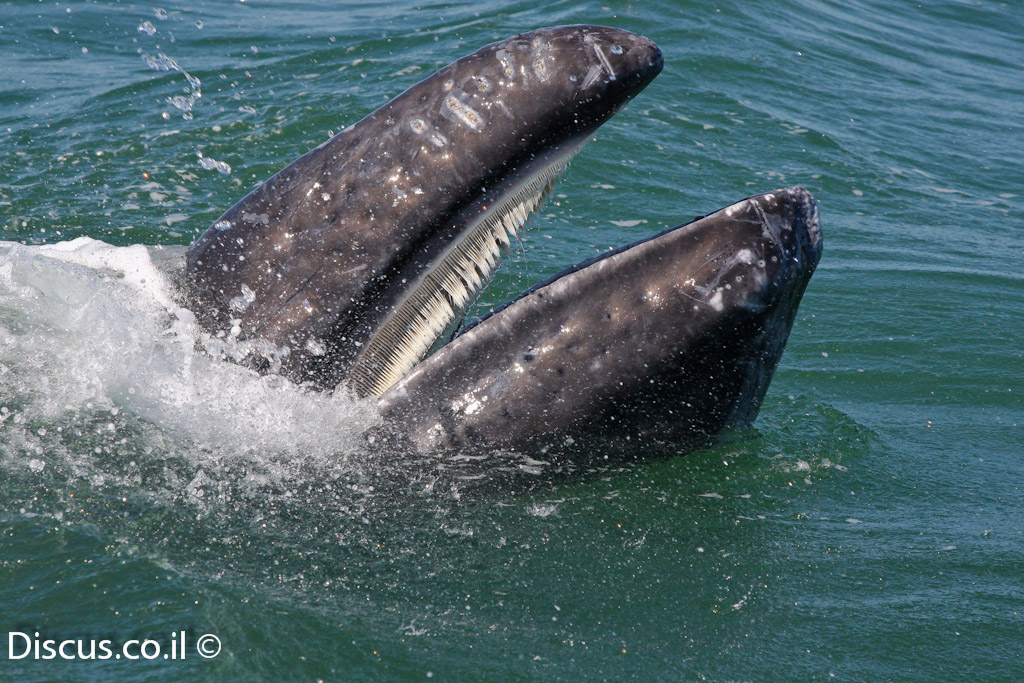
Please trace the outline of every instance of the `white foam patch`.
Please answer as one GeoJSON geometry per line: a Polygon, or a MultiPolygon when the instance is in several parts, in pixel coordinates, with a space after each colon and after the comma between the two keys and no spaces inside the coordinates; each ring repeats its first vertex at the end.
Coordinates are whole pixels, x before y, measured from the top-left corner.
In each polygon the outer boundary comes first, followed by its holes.
{"type": "MultiPolygon", "coordinates": [[[[156,270],[146,246],[134,245],[127,247],[115,247],[88,237],[80,237],[73,240],[49,245],[42,245],[37,248],[39,253],[53,259],[97,270],[107,270],[120,276],[126,285],[147,291],[160,306],[169,307],[174,306],[164,276],[156,270]]],[[[17,250],[31,250],[31,248],[12,245],[17,250]]]]}
{"type": "MultiPolygon", "coordinates": [[[[179,440],[195,453],[214,453],[220,458],[241,455],[279,460],[282,455],[333,460],[359,448],[363,432],[377,422],[374,404],[306,391],[279,377],[259,375],[238,365],[219,360],[200,350],[209,339],[195,324],[193,313],[177,305],[166,273],[182,267],[184,250],[141,246],[115,247],[86,237],[50,246],[29,246],[0,242],[0,412],[0,422],[61,424],[60,415],[107,411],[131,415],[154,426],[160,439],[179,440]]],[[[0,429],[0,453],[36,434],[0,429]]]]}

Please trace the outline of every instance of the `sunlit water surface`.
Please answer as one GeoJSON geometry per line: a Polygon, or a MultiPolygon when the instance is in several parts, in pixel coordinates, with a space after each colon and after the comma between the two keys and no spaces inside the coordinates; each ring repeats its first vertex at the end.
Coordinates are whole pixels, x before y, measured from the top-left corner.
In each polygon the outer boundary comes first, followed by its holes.
{"type": "Polygon", "coordinates": [[[727,680],[1014,680],[1023,674],[1024,581],[1022,393],[1024,389],[1024,186],[1024,14],[1015,3],[741,2],[366,4],[249,2],[206,3],[1,3],[0,16],[0,475],[0,635],[40,632],[42,638],[154,638],[168,648],[172,632],[218,635],[223,650],[212,659],[67,662],[12,659],[4,641],[0,678],[13,680],[690,679],[727,680]],[[460,462],[415,461],[382,452],[363,436],[377,421],[372,406],[315,393],[211,359],[190,315],[173,300],[173,277],[185,246],[253,185],[446,63],[515,32],[562,23],[602,23],[654,38],[665,54],[665,71],[580,154],[478,305],[481,312],[565,266],[753,194],[799,183],[820,200],[826,248],[756,426],[688,456],[648,458],[638,449],[565,472],[527,456],[460,462]]]}

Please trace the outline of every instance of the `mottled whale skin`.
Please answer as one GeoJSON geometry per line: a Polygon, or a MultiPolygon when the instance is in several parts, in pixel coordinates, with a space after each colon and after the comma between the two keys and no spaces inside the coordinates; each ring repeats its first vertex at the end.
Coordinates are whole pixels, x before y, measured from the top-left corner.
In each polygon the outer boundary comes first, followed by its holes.
{"type": "Polygon", "coordinates": [[[805,189],[796,187],[754,196],[702,218],[577,265],[540,284],[471,327],[418,366],[380,398],[380,409],[386,420],[421,453],[501,448],[559,449],[583,436],[633,440],[635,446],[660,439],[684,444],[754,420],[791,329],[801,296],[821,256],[822,240],[816,203],[805,189]]]}
{"type": "MultiPolygon", "coordinates": [[[[183,281],[186,303],[209,332],[252,343],[248,363],[320,389],[332,389],[347,381],[355,366],[366,376],[356,388],[359,395],[377,394],[419,359],[493,272],[499,251],[537,203],[551,168],[558,170],[581,143],[643,88],[662,69],[661,51],[646,38],[621,30],[595,26],[568,26],[537,30],[489,45],[447,66],[289,165],[228,210],[189,249],[183,281]],[[474,268],[449,277],[445,291],[433,293],[435,312],[415,339],[370,343],[407,293],[408,287],[419,280],[480,221],[497,225],[473,246],[474,268]],[[379,367],[391,363],[392,379],[378,376],[379,367]],[[497,207],[508,215],[491,216],[497,207]]],[[[404,334],[396,323],[392,336],[404,334]]]]}
{"type": "Polygon", "coordinates": [[[548,279],[464,330],[429,358],[426,353],[463,312],[493,273],[500,254],[571,157],[594,131],[650,82],[663,66],[660,51],[650,40],[624,31],[589,25],[536,30],[490,45],[446,67],[279,172],[225,213],[188,251],[182,294],[213,339],[222,338],[230,356],[313,387],[375,397],[385,426],[366,435],[410,453],[522,450],[555,454],[575,450],[573,444],[669,443],[684,447],[755,419],[788,337],[802,296],[821,255],[822,239],[816,202],[804,188],[795,187],[753,196],[707,216],[576,265],[548,279]]]}

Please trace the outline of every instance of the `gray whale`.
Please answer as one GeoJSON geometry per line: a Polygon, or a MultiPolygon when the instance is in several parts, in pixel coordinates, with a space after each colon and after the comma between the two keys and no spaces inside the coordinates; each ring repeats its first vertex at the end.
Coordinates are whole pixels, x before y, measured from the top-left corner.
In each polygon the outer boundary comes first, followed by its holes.
{"type": "Polygon", "coordinates": [[[500,253],[534,210],[558,174],[597,127],[619,110],[662,69],[662,54],[650,40],[625,31],[595,26],[569,26],[532,31],[485,47],[440,70],[280,171],[227,211],[189,249],[184,277],[189,305],[207,328],[253,342],[250,363],[326,390],[344,384],[361,396],[378,395],[419,361],[486,284],[498,264],[500,253]]]}
{"type": "Polygon", "coordinates": [[[568,268],[464,329],[431,356],[493,274],[502,252],[591,133],[647,85],[662,68],[662,54],[650,40],[629,32],[592,25],[541,29],[494,43],[442,69],[279,172],[226,212],[190,247],[183,276],[183,298],[209,332],[232,340],[244,350],[235,359],[319,390],[346,391],[358,397],[376,397],[389,435],[406,450],[427,453],[510,447],[549,451],[569,448],[580,436],[685,443],[754,420],[788,337],[801,296],[820,258],[822,241],[816,202],[800,186],[750,197],[725,209],[568,268]]]}

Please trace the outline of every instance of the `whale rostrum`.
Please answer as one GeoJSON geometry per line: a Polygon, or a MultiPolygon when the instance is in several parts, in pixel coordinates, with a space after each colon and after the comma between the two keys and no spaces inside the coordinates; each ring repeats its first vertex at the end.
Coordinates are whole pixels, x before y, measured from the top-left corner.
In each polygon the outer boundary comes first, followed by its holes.
{"type": "Polygon", "coordinates": [[[286,167],[228,210],[189,249],[184,279],[188,302],[206,328],[251,342],[250,363],[326,390],[346,385],[360,396],[380,394],[419,361],[491,278],[506,247],[572,157],[596,129],[646,86],[662,67],[661,53],[650,40],[626,31],[594,26],[571,26],[536,30],[490,45],[447,66],[286,167]]]}

